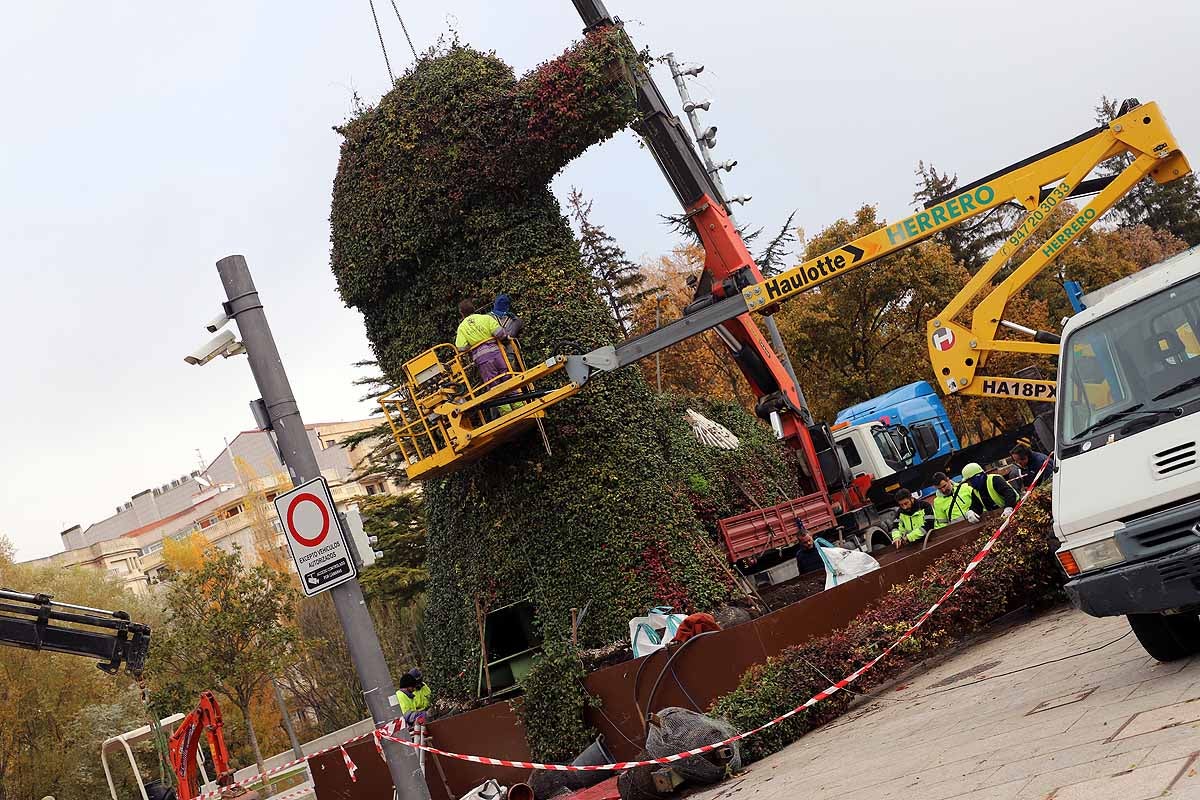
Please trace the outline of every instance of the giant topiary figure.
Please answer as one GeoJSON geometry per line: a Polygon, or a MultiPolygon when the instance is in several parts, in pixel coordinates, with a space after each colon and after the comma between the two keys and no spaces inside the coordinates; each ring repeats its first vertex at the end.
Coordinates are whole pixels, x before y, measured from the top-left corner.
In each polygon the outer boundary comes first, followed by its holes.
{"type": "MultiPolygon", "coordinates": [[[[370,342],[385,373],[395,378],[402,363],[434,343],[453,340],[459,300],[508,292],[527,326],[522,342],[530,364],[557,351],[561,339],[589,347],[613,341],[616,329],[580,260],[579,248],[547,183],[569,160],[633,122],[636,111],[626,70],[640,61],[621,34],[601,31],[520,79],[499,58],[456,44],[433,52],[418,62],[377,105],[346,124],[332,207],[332,264],[343,300],[363,312],[370,342]]],[[[547,640],[563,640],[569,627],[569,608],[592,604],[580,634],[585,645],[625,638],[628,618],[661,603],[684,609],[710,609],[728,598],[732,590],[697,513],[710,523],[713,510],[693,507],[715,497],[725,504],[745,480],[764,488],[756,502],[775,501],[796,488],[786,459],[750,417],[724,409],[721,418],[746,440],[746,447],[726,457],[699,450],[679,414],[654,397],[636,370],[625,370],[594,381],[580,396],[554,409],[546,421],[555,454],[547,458],[536,435],[514,442],[457,474],[426,484],[430,580],[427,633],[431,682],[443,696],[473,697],[479,661],[475,603],[490,609],[528,597],[547,640]]],[[[537,746],[545,757],[562,756],[574,743],[560,738],[537,746]]]]}

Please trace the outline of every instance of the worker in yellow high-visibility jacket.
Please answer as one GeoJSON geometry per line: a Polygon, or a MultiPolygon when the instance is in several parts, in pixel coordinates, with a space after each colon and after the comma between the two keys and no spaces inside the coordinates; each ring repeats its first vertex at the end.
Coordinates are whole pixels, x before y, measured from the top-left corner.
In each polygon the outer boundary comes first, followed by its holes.
{"type": "Polygon", "coordinates": [[[898,514],[891,536],[894,545],[897,549],[905,544],[919,542],[934,525],[934,512],[929,503],[921,499],[915,499],[907,489],[899,488],[893,493],[898,505],[898,514]]]}
{"type": "Polygon", "coordinates": [[[978,463],[973,462],[965,465],[961,473],[964,482],[969,483],[981,500],[986,511],[1002,509],[1004,517],[1010,516],[1019,500],[1018,494],[1001,475],[986,473],[978,463]]]}
{"type": "Polygon", "coordinates": [[[459,311],[462,318],[456,332],[455,346],[458,351],[463,352],[469,351],[474,362],[478,369],[480,385],[486,385],[508,372],[508,366],[498,341],[509,338],[507,332],[496,317],[490,314],[479,314],[474,311],[475,305],[473,300],[467,299],[459,303],[459,311]]]}
{"type": "Polygon", "coordinates": [[[938,472],[932,478],[937,489],[932,502],[934,513],[934,529],[941,528],[958,521],[965,520],[971,523],[978,522],[983,511],[982,502],[968,482],[955,484],[945,473],[938,472]]]}
{"type": "Polygon", "coordinates": [[[402,676],[399,683],[399,689],[395,696],[400,708],[401,714],[409,727],[426,723],[429,715],[429,708],[431,704],[431,689],[423,680],[421,671],[415,668],[402,676]]]}

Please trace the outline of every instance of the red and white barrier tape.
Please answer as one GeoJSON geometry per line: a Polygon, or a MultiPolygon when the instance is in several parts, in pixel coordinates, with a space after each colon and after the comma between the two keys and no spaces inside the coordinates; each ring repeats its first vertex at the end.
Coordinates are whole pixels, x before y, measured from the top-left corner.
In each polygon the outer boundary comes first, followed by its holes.
{"type": "Polygon", "coordinates": [[[383,734],[392,734],[406,727],[402,717],[380,728],[373,729],[368,732],[348,739],[323,749],[246,778],[221,789],[202,794],[195,800],[213,800],[222,796],[223,791],[233,787],[246,786],[253,782],[279,773],[306,762],[310,759],[341,749],[346,760],[344,746],[369,737],[375,737],[378,747],[378,735],[383,734]]]}
{"type": "MultiPolygon", "coordinates": [[[[755,728],[735,735],[725,740],[664,757],[644,760],[582,766],[508,760],[450,752],[397,737],[395,733],[405,727],[403,719],[395,720],[390,724],[273,769],[235,784],[240,785],[281,771],[369,736],[374,738],[376,747],[382,758],[383,752],[381,740],[385,739],[407,747],[458,760],[495,766],[552,771],[621,771],[642,766],[671,763],[704,754],[749,737],[778,724],[813,706],[844,689],[872,668],[910,637],[968,580],[1006,530],[1028,498],[1032,490],[1027,488],[1012,511],[968,564],[954,584],[898,638],[876,657],[843,679],[812,696],[802,704],[755,728]]],[[[1048,458],[1031,481],[1031,486],[1036,486],[1050,462],[1048,458]]],[[[209,792],[196,800],[210,800],[219,796],[221,792],[209,792]]],[[[343,756],[349,769],[353,765],[343,748],[343,756]]],[[[352,781],[356,767],[350,770],[352,781]]]]}
{"type": "MultiPolygon", "coordinates": [[[[715,750],[751,736],[776,725],[811,707],[844,689],[872,668],[917,631],[937,610],[944,602],[968,580],[1005,531],[1029,496],[1031,490],[1025,490],[1014,509],[967,565],[958,579],[918,620],[880,654],[854,672],[808,699],[804,703],[756,728],[733,736],[725,740],[664,757],[651,759],[590,766],[581,766],[509,760],[447,752],[427,745],[422,745],[386,734],[381,737],[408,747],[455,759],[495,766],[554,771],[621,771],[636,767],[671,763],[715,750]]],[[[1036,485],[1051,460],[1047,459],[1030,485],[1036,485]]]]}
{"type": "Polygon", "coordinates": [[[357,767],[343,746],[340,750],[352,783],[357,781],[356,773],[357,771],[357,767]]]}

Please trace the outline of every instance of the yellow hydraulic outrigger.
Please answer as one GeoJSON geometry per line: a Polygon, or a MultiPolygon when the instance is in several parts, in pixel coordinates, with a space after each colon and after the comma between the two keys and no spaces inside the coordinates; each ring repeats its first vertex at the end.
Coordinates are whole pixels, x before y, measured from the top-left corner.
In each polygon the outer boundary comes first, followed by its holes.
{"type": "MultiPolygon", "coordinates": [[[[1117,119],[957,190],[954,196],[936,200],[920,211],[768,279],[754,280],[750,268],[727,262],[741,251],[722,247],[721,242],[741,241],[735,230],[715,231],[725,238],[710,248],[711,226],[729,225],[723,215],[707,216],[711,203],[704,198],[688,211],[706,245],[709,259],[717,259],[731,277],[715,288],[709,302],[693,302],[684,317],[647,334],[582,355],[557,355],[527,370],[514,343],[509,358],[510,375],[477,386],[468,357],[449,345],[437,345],[404,364],[404,383],[380,399],[412,481],[449,474],[530,427],[551,406],[576,394],[594,372],[619,369],[704,331],[725,326],[748,312],[772,314],[782,302],[1006,203],[1017,202],[1028,212],[1006,241],[928,327],[927,345],[935,374],[945,393],[1054,401],[1056,385],[1051,381],[976,375],[995,351],[1057,356],[1058,336],[1028,329],[1003,319],[1007,304],[1073,241],[1148,174],[1161,185],[1190,173],[1190,167],[1155,103],[1127,101],[1117,119]],[[1055,207],[1071,196],[1096,195],[995,287],[992,280],[1050,217],[1055,207]],[[1086,180],[1099,163],[1126,153],[1132,160],[1118,175],[1086,180]],[[1001,326],[1033,336],[1033,341],[996,339],[1001,326]],[[989,286],[967,326],[954,321],[989,286]],[[565,370],[552,389],[534,386],[565,370]],[[494,417],[501,405],[512,410],[494,417]]],[[[746,344],[723,337],[752,381],[756,366],[741,359],[746,344]]]]}

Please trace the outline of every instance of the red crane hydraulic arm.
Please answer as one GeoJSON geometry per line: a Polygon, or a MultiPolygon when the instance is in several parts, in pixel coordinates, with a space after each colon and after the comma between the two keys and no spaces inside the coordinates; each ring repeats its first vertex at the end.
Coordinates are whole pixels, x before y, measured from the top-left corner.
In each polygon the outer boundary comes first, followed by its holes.
{"type": "MultiPolygon", "coordinates": [[[[689,140],[678,118],[673,115],[649,73],[635,68],[633,75],[641,118],[635,127],[650,148],[702,243],[705,254],[704,270],[696,289],[696,299],[685,311],[684,323],[693,314],[698,327],[705,316],[702,311],[725,299],[738,296],[743,288],[762,282],[763,275],[730,217],[723,198],[689,140]]],[[[726,319],[715,327],[757,397],[757,415],[770,422],[779,437],[803,456],[805,492],[830,496],[838,513],[866,505],[865,490],[855,483],[826,426],[814,424],[802,393],[748,312],[726,319]]],[[[621,26],[620,20],[610,15],[601,0],[572,0],[590,32],[606,26],[621,26]]],[[[646,348],[638,348],[638,338],[621,344],[616,354],[620,366],[643,357],[641,350],[659,346],[658,337],[653,333],[641,338],[646,348]]]]}

